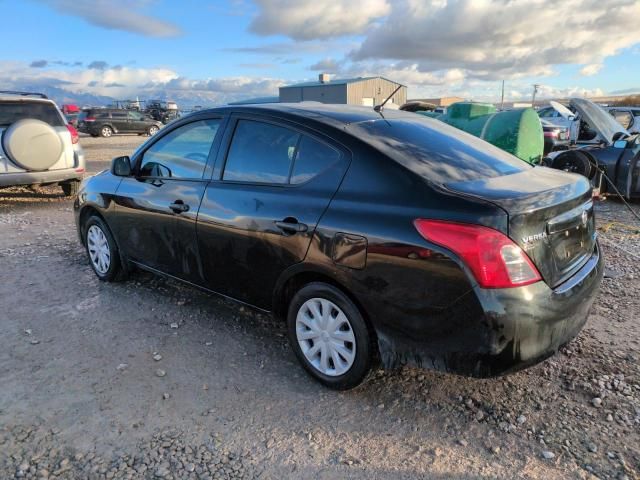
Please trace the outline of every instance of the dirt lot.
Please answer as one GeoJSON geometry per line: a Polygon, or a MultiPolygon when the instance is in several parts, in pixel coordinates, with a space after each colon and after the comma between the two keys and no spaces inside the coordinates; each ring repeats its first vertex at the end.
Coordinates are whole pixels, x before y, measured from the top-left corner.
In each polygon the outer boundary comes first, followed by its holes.
{"type": "MultiPolygon", "coordinates": [[[[287,344],[283,326],[262,315],[149,274],[136,273],[123,284],[103,284],[96,279],[77,240],[70,202],[56,187],[36,189],[8,189],[0,194],[0,478],[344,478],[381,479],[426,478],[540,478],[640,478],[640,449],[640,243],[638,224],[620,202],[609,200],[597,205],[603,249],[607,260],[607,277],[584,332],[559,354],[535,368],[501,379],[475,380],[414,369],[377,373],[372,382],[353,392],[337,393],[324,389],[303,374],[287,344]]],[[[130,153],[143,138],[132,136],[106,139],[82,138],[92,174],[107,167],[112,156],[130,153]]]]}

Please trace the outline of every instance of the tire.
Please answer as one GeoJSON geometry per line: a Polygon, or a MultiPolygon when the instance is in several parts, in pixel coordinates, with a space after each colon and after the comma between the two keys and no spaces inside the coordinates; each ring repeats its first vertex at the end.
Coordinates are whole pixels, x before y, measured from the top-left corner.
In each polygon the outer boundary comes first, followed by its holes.
{"type": "Polygon", "coordinates": [[[16,165],[28,171],[45,171],[54,165],[59,159],[64,150],[64,144],[59,134],[47,123],[34,119],[23,119],[15,122],[8,127],[2,135],[2,148],[11,161],[16,165]]]}
{"type": "Polygon", "coordinates": [[[337,390],[348,390],[361,384],[370,372],[373,365],[375,348],[372,333],[358,308],[343,292],[331,285],[315,281],[303,287],[293,296],[288,307],[287,322],[289,342],[301,364],[310,375],[326,387],[337,390]],[[334,322],[333,327],[325,328],[327,319],[328,314],[334,322]]]}
{"type": "Polygon", "coordinates": [[[151,125],[153,126],[150,126],[147,132],[148,136],[152,136],[156,134],[159,130],[159,128],[155,125],[151,125]]]}
{"type": "Polygon", "coordinates": [[[107,138],[112,136],[114,132],[113,133],[113,129],[110,126],[106,125],[100,128],[100,136],[104,138],[107,138]]]}
{"type": "Polygon", "coordinates": [[[553,159],[552,168],[553,168],[579,174],[588,178],[592,178],[592,173],[595,173],[589,158],[585,153],[575,150],[560,154],[553,159]]]}
{"type": "Polygon", "coordinates": [[[73,180],[63,183],[60,184],[60,185],[62,189],[65,196],[71,196],[75,197],[78,193],[80,185],[81,182],[77,180],[73,180]]]}
{"type": "Polygon", "coordinates": [[[116,243],[108,227],[102,218],[93,215],[88,218],[83,227],[83,239],[90,264],[95,274],[101,281],[112,282],[121,280],[124,276],[124,271],[121,266],[119,251],[116,243]],[[101,249],[106,245],[101,242],[103,238],[108,249],[108,266],[104,268],[105,264],[100,262],[97,258],[92,252],[92,245],[101,249]]]}

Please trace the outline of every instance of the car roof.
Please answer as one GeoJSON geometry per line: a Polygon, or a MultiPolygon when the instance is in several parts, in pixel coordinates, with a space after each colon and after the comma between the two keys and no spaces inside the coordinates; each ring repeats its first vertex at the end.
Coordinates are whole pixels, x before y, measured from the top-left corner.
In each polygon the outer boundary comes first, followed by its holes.
{"type": "Polygon", "coordinates": [[[392,109],[376,112],[374,108],[341,104],[325,104],[317,102],[302,102],[298,103],[276,103],[266,104],[232,105],[194,112],[193,114],[200,114],[209,112],[242,112],[258,114],[269,114],[294,120],[304,119],[326,124],[335,127],[343,127],[350,124],[380,120],[391,120],[399,118],[415,118],[415,113],[392,109]]]}
{"type": "Polygon", "coordinates": [[[9,101],[13,102],[17,101],[31,103],[48,103],[50,104],[55,103],[51,99],[25,95],[0,93],[0,101],[9,101]]]}

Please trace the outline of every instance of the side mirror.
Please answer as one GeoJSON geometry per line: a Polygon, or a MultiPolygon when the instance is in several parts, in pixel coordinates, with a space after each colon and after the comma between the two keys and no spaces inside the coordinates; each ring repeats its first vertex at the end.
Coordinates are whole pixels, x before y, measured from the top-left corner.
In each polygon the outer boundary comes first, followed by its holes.
{"type": "Polygon", "coordinates": [[[618,140],[614,142],[613,147],[617,149],[626,149],[628,144],[626,140],[618,140]]]}
{"type": "Polygon", "coordinates": [[[132,172],[131,162],[129,156],[122,156],[113,158],[111,168],[111,173],[116,176],[121,176],[123,177],[130,176],[132,172]]]}

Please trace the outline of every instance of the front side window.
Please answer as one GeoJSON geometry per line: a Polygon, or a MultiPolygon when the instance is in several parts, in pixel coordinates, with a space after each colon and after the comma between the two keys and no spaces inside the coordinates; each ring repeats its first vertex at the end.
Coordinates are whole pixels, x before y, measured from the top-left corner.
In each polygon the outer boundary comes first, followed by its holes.
{"type": "Polygon", "coordinates": [[[142,114],[138,112],[137,112],[132,111],[128,112],[129,119],[137,121],[144,120],[144,116],[142,114]]]}
{"type": "Polygon", "coordinates": [[[221,123],[221,119],[208,119],[186,124],[166,134],[155,143],[144,153],[140,167],[139,176],[149,177],[201,179],[213,143],[221,123]]]}
{"type": "Polygon", "coordinates": [[[112,112],[112,114],[111,114],[113,119],[124,119],[128,117],[127,112],[112,112]]]}
{"type": "Polygon", "coordinates": [[[249,120],[239,120],[237,124],[228,154],[223,176],[223,180],[260,183],[283,184],[288,183],[291,167],[301,135],[287,128],[267,123],[249,120]]]}

